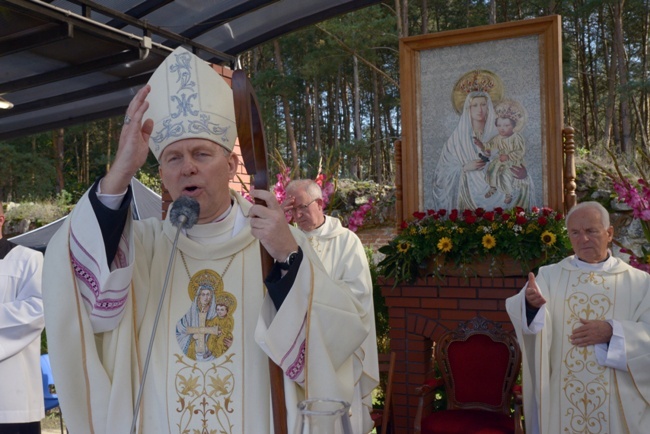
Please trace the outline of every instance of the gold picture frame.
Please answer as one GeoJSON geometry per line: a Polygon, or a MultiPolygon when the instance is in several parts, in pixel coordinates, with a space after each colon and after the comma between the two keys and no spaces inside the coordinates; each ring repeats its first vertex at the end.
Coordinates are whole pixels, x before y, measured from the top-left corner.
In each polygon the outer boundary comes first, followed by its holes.
{"type": "Polygon", "coordinates": [[[446,208],[452,209],[545,206],[563,210],[563,109],[562,86],[561,19],[558,15],[540,18],[404,38],[400,40],[400,59],[402,126],[401,153],[398,157],[398,207],[398,215],[408,219],[417,211],[446,208]],[[485,104],[484,115],[474,115],[472,101],[485,104]],[[459,149],[472,153],[470,163],[464,162],[459,149]],[[508,135],[507,126],[512,124],[518,140],[508,135]],[[476,117],[481,118],[483,127],[475,127],[476,117]],[[497,122],[503,123],[505,133],[497,128],[497,122]]]}

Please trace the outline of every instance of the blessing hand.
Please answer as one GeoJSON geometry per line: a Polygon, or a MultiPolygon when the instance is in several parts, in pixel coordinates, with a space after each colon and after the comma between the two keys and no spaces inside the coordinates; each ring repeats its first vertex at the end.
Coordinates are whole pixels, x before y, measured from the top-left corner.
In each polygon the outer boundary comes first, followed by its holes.
{"type": "Polygon", "coordinates": [[[542,295],[540,290],[536,283],[535,277],[534,273],[530,272],[528,276],[528,282],[525,291],[526,302],[531,306],[535,308],[539,308],[546,303],[545,299],[542,295]]]}
{"type": "Polygon", "coordinates": [[[118,148],[115,158],[108,173],[101,181],[101,192],[108,194],[121,194],[126,190],[136,172],[145,164],[149,150],[148,141],[153,129],[153,121],[149,119],[143,120],[144,115],[149,106],[146,98],[151,89],[148,84],[137,92],[127,108],[123,127],[120,134],[118,148]]]}

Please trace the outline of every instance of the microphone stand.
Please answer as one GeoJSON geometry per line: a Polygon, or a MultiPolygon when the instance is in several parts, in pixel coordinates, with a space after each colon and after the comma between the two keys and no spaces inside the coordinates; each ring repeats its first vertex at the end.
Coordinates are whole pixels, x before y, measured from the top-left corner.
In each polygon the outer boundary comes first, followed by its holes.
{"type": "Polygon", "coordinates": [[[136,424],[142,396],[150,361],[154,339],[156,332],[168,284],[172,266],[175,255],[180,232],[188,219],[187,215],[182,214],[179,215],[178,226],[174,241],[173,243],[163,287],[158,306],[149,343],[141,380],[134,410],[130,434],[136,434],[136,424]]]}

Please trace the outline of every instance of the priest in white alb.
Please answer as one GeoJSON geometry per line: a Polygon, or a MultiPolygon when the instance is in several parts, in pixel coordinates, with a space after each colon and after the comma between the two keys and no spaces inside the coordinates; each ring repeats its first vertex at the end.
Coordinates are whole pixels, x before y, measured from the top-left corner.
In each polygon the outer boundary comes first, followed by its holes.
{"type": "Polygon", "coordinates": [[[303,232],[331,277],[352,293],[363,307],[372,317],[373,327],[363,343],[358,349],[354,359],[355,381],[355,396],[351,403],[352,407],[352,426],[355,433],[363,433],[364,421],[372,411],[372,392],[379,383],[378,359],[376,334],[374,319],[373,286],[369,266],[364,248],[358,236],[347,228],[343,227],[339,219],[325,215],[322,189],[315,181],[308,179],[298,179],[290,182],[285,188],[287,197],[283,203],[284,212],[291,212],[293,220],[303,232]]]}
{"type": "Polygon", "coordinates": [[[613,231],[607,210],[597,202],[584,202],[571,209],[566,217],[567,231],[575,254],[552,266],[541,267],[537,276],[530,272],[527,285],[516,295],[506,301],[507,310],[516,331],[523,357],[522,376],[526,432],[533,434],[581,433],[638,434],[647,433],[650,423],[650,275],[632,267],[612,255],[607,245],[612,241],[613,231]]]}
{"type": "Polygon", "coordinates": [[[359,347],[374,330],[374,318],[348,289],[330,277],[301,231],[288,227],[281,207],[269,191],[253,191],[251,195],[266,202],[268,206],[252,205],[227,187],[237,172],[238,158],[232,151],[236,137],[232,90],[210,66],[180,47],[167,58],[127,107],[118,150],[110,171],[90,188],[48,246],[44,268],[46,325],[53,369],[64,417],[72,433],[128,434],[170,256],[174,257],[169,274],[169,285],[163,301],[136,425],[138,434],[196,433],[264,434],[272,432],[271,398],[267,355],[282,368],[289,429],[293,427],[298,402],[307,398],[332,398],[351,402],[355,395],[355,364],[359,347]],[[179,234],[177,253],[172,248],[177,229],[169,219],[133,221],[128,211],[131,198],[130,179],[146,161],[148,146],[158,160],[161,179],[175,201],[183,195],[196,200],[200,206],[197,224],[179,234]],[[271,274],[263,277],[260,258],[260,242],[276,261],[271,274]]]}

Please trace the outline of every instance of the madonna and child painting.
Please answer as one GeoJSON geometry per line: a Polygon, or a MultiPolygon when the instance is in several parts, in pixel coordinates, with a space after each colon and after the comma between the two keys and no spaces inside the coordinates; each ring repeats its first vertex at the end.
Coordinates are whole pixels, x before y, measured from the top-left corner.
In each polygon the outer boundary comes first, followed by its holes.
{"type": "Polygon", "coordinates": [[[529,173],[526,141],[522,133],[526,126],[528,115],[524,106],[517,100],[504,97],[505,91],[502,81],[498,75],[488,70],[473,70],[462,75],[457,81],[452,91],[452,103],[455,110],[460,116],[457,125],[442,147],[433,175],[432,200],[434,209],[493,209],[499,207],[506,209],[517,206],[528,209],[534,204],[533,180],[529,173]]]}

